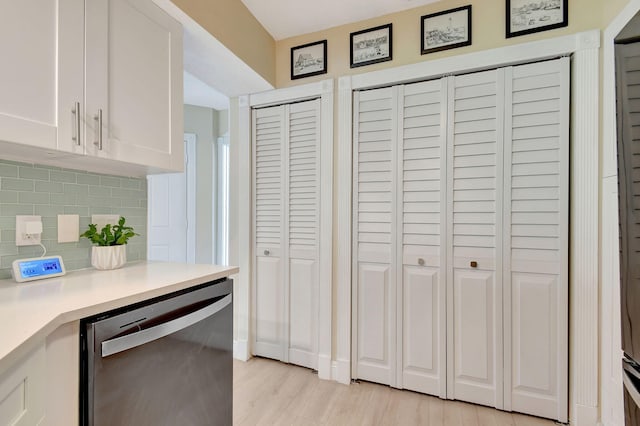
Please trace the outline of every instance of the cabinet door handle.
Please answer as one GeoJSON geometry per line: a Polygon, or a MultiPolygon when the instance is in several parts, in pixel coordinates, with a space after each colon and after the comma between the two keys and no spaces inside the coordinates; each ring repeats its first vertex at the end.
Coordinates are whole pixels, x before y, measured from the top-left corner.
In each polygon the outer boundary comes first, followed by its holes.
{"type": "Polygon", "coordinates": [[[103,121],[102,114],[102,109],[98,109],[98,114],[94,116],[94,120],[96,120],[98,129],[97,136],[97,141],[94,142],[94,145],[97,145],[99,151],[103,149],[103,136],[102,125],[103,121]]]}
{"type": "Polygon", "coordinates": [[[80,112],[80,103],[76,102],[74,107],[72,110],[72,114],[74,117],[75,130],[75,134],[73,135],[72,136],[72,140],[76,142],[76,145],[80,146],[81,145],[80,136],[81,127],[80,112]]]}
{"type": "Polygon", "coordinates": [[[264,252],[263,252],[265,256],[269,256],[270,255],[270,251],[268,250],[264,250],[264,252]]]}
{"type": "Polygon", "coordinates": [[[473,268],[477,268],[478,264],[477,261],[471,261],[470,263],[470,267],[473,268]]]}
{"type": "Polygon", "coordinates": [[[420,266],[424,266],[425,264],[425,260],[423,258],[419,258],[418,261],[418,265],[420,266]]]}

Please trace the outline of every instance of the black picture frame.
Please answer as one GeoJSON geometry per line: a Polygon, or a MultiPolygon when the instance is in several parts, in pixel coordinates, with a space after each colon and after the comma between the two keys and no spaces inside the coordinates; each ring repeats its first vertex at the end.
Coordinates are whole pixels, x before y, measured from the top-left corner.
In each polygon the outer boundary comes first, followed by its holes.
{"type": "Polygon", "coordinates": [[[392,32],[392,23],[387,24],[351,33],[350,34],[350,67],[354,68],[392,60],[392,49],[393,45],[392,32]]]}
{"type": "Polygon", "coordinates": [[[297,46],[291,48],[290,61],[291,79],[293,80],[327,73],[327,39],[297,46]]]}
{"type": "Polygon", "coordinates": [[[464,6],[435,13],[421,16],[421,55],[472,45],[472,5],[464,6]]]}
{"type": "Polygon", "coordinates": [[[544,2],[537,0],[506,0],[506,38],[510,38],[559,28],[568,26],[568,0],[547,0],[544,2]]]}

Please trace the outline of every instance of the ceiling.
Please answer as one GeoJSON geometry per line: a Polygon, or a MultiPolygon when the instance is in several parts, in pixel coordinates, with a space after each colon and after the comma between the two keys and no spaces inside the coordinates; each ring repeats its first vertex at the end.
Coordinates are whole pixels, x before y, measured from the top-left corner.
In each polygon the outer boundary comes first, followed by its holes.
{"type": "Polygon", "coordinates": [[[294,0],[242,0],[248,9],[272,36],[277,40],[323,30],[341,25],[368,19],[387,14],[417,7],[435,2],[440,0],[294,0]]]}

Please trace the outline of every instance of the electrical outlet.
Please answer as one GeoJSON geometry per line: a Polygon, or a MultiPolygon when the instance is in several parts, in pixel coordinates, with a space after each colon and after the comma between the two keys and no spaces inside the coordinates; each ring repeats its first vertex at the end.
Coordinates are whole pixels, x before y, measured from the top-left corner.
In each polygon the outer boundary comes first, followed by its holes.
{"type": "Polygon", "coordinates": [[[41,241],[42,225],[41,216],[36,216],[18,215],[16,218],[16,246],[40,245],[41,241]]]}

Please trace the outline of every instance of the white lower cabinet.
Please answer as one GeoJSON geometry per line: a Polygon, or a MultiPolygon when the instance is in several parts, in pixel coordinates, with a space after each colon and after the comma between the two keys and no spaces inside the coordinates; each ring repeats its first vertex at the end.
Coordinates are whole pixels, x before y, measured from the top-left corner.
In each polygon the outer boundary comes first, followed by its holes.
{"type": "Polygon", "coordinates": [[[321,190],[331,191],[320,186],[321,165],[320,160],[320,99],[252,110],[254,215],[253,241],[254,245],[253,270],[253,327],[252,350],[253,354],[296,364],[314,369],[318,368],[318,344],[320,234],[331,230],[321,229],[321,190]]]}
{"type": "Polygon", "coordinates": [[[61,425],[77,425],[79,412],[79,320],[58,327],[24,357],[16,362],[0,376],[0,425],[12,426],[61,425]]]}
{"type": "Polygon", "coordinates": [[[563,421],[567,421],[568,329],[568,182],[569,58],[442,78],[438,80],[356,92],[354,96],[353,287],[353,377],[407,389],[563,421]]]}
{"type": "Polygon", "coordinates": [[[44,342],[15,364],[15,366],[0,376],[0,424],[11,426],[30,426],[44,424],[46,405],[46,354],[44,342]]]}

